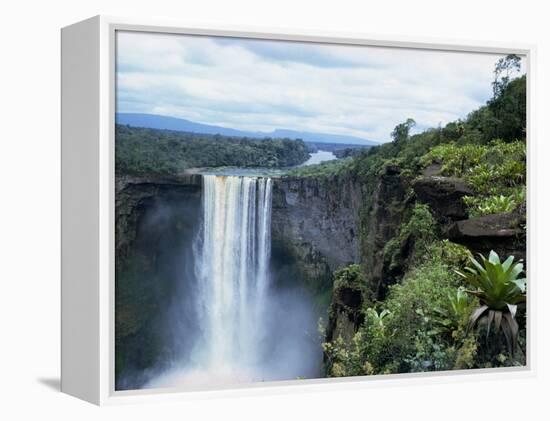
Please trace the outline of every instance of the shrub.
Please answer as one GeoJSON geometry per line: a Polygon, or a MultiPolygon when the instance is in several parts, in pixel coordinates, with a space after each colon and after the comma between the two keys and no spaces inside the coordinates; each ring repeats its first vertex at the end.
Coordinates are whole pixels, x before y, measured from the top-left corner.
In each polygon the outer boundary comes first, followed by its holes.
{"type": "Polygon", "coordinates": [[[507,196],[501,195],[495,195],[486,197],[468,196],[464,197],[463,199],[469,210],[469,216],[472,217],[505,212],[512,212],[519,204],[516,200],[516,195],[511,195],[507,196]]]}
{"type": "Polygon", "coordinates": [[[404,264],[403,258],[408,256],[402,256],[401,253],[408,241],[413,247],[411,259],[414,260],[418,258],[422,259],[426,255],[426,251],[429,246],[435,239],[436,224],[427,204],[416,204],[413,209],[412,214],[408,222],[402,226],[397,236],[388,241],[384,249],[384,258],[387,260],[390,271],[404,264]]]}
{"type": "Polygon", "coordinates": [[[364,310],[365,319],[350,343],[345,343],[342,338],[337,338],[332,342],[323,345],[327,363],[327,371],[329,376],[346,376],[451,369],[468,365],[475,358],[475,344],[468,343],[467,339],[471,337],[467,332],[468,315],[473,306],[477,304],[476,299],[470,299],[465,302],[462,294],[457,292],[461,279],[453,270],[452,262],[463,261],[469,253],[462,247],[446,241],[433,241],[427,245],[420,263],[408,271],[402,282],[391,286],[387,298],[382,302],[368,305],[364,310]]]}
{"type": "Polygon", "coordinates": [[[334,274],[334,289],[345,287],[361,290],[365,288],[366,282],[363,273],[362,273],[360,265],[356,264],[353,264],[337,270],[334,274]]]}
{"type": "Polygon", "coordinates": [[[479,216],[493,213],[513,211],[518,205],[525,202],[526,160],[526,146],[524,141],[518,141],[506,143],[500,140],[496,140],[486,145],[467,144],[462,146],[452,143],[441,145],[434,148],[420,159],[424,166],[434,162],[442,163],[442,171],[444,175],[450,176],[463,177],[477,195],[465,197],[464,201],[467,205],[470,216],[479,216]]]}

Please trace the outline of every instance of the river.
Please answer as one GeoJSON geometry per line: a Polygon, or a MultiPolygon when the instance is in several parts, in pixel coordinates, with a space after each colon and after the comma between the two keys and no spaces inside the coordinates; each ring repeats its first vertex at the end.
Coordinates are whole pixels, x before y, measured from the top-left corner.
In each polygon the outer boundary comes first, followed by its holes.
{"type": "Polygon", "coordinates": [[[304,163],[300,165],[302,166],[306,166],[318,164],[322,162],[333,160],[337,159],[337,158],[333,153],[329,151],[320,150],[318,151],[310,154],[310,158],[304,163]]]}

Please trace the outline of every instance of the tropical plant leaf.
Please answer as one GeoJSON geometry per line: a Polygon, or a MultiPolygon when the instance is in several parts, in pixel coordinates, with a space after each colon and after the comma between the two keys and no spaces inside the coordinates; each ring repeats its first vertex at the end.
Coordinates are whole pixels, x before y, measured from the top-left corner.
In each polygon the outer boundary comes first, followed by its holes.
{"type": "Polygon", "coordinates": [[[519,331],[519,327],[517,322],[513,316],[509,313],[504,313],[504,320],[506,320],[508,327],[509,325],[510,335],[511,345],[510,352],[512,356],[514,355],[517,349],[517,340],[519,331]]]}
{"type": "Polygon", "coordinates": [[[486,339],[488,340],[490,333],[491,327],[491,323],[492,325],[495,316],[495,312],[494,310],[490,310],[488,311],[487,322],[487,326],[486,339]]]}
{"type": "Polygon", "coordinates": [[[522,293],[525,293],[526,289],[526,279],[524,278],[520,278],[522,279],[516,279],[512,281],[518,288],[522,293]]]}
{"type": "Polygon", "coordinates": [[[512,267],[509,271],[509,276],[508,274],[510,280],[516,279],[523,271],[523,265],[522,263],[518,263],[512,267]]]}
{"type": "Polygon", "coordinates": [[[513,319],[515,317],[517,310],[517,305],[508,304],[507,302],[507,306],[510,313],[513,319]]]}
{"type": "Polygon", "coordinates": [[[472,315],[470,317],[470,328],[472,328],[478,321],[478,320],[489,307],[486,305],[482,305],[473,311],[472,315]]]}
{"type": "Polygon", "coordinates": [[[495,331],[497,334],[499,331],[501,326],[502,316],[503,315],[501,311],[495,311],[494,317],[495,331]]]}
{"type": "Polygon", "coordinates": [[[472,266],[464,268],[463,272],[456,272],[474,289],[463,291],[468,294],[478,296],[481,306],[475,309],[470,316],[469,329],[486,322],[486,337],[488,341],[492,328],[495,335],[502,331],[511,355],[516,351],[518,338],[519,326],[515,318],[517,313],[519,303],[526,302],[526,278],[518,278],[524,267],[521,261],[514,262],[514,257],[510,256],[502,262],[496,252],[491,251],[487,259],[481,254],[478,260],[470,258],[472,266]]]}
{"type": "Polygon", "coordinates": [[[507,346],[508,349],[511,354],[513,354],[512,339],[512,335],[510,326],[507,319],[503,316],[503,322],[501,326],[506,340],[507,346]]]}
{"type": "Polygon", "coordinates": [[[500,264],[500,259],[498,255],[495,251],[491,250],[490,252],[488,261],[493,264],[500,264]]]}
{"type": "Polygon", "coordinates": [[[502,267],[504,271],[504,272],[508,272],[508,271],[512,265],[512,264],[514,260],[514,256],[510,256],[502,263],[502,267]]]}

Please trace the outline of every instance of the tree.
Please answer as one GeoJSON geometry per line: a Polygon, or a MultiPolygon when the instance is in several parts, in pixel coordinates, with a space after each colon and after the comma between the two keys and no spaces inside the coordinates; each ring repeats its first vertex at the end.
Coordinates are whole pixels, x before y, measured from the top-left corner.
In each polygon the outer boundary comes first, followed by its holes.
{"type": "Polygon", "coordinates": [[[392,132],[391,135],[393,139],[394,143],[400,145],[404,143],[408,140],[411,128],[415,126],[416,123],[414,119],[408,118],[405,122],[397,125],[392,132]]]}
{"type": "Polygon", "coordinates": [[[526,76],[524,75],[507,82],[497,97],[489,101],[488,105],[493,115],[494,133],[494,137],[502,138],[503,140],[510,141],[517,139],[524,139],[526,134],[526,76]]]}
{"type": "Polygon", "coordinates": [[[510,54],[505,57],[500,59],[499,59],[495,65],[494,74],[495,78],[492,84],[493,86],[493,98],[496,99],[504,90],[508,85],[510,81],[512,74],[519,72],[521,69],[521,59],[518,55],[514,54],[510,54]]]}

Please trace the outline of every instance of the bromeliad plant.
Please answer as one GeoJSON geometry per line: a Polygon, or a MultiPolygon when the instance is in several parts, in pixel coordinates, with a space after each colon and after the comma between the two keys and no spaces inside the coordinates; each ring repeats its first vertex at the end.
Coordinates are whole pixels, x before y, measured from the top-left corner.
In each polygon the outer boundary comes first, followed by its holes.
{"type": "Polygon", "coordinates": [[[519,327],[515,317],[518,303],[525,302],[526,279],[520,276],[523,272],[523,264],[519,261],[514,263],[514,256],[509,256],[502,264],[497,253],[491,251],[487,260],[482,254],[480,263],[475,258],[470,258],[473,267],[465,267],[464,273],[456,271],[464,279],[475,289],[467,292],[478,297],[482,305],[474,310],[470,317],[470,328],[486,324],[488,338],[493,324],[496,335],[501,330],[505,337],[510,354],[514,354],[517,347],[517,342],[519,327]]]}
{"type": "Polygon", "coordinates": [[[452,334],[452,332],[458,329],[462,320],[466,317],[466,313],[469,311],[470,299],[464,287],[460,287],[454,292],[448,292],[448,300],[443,308],[436,308],[434,311],[437,316],[433,319],[436,325],[437,332],[442,333],[452,334]]]}

